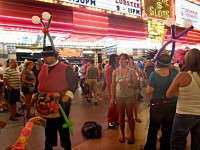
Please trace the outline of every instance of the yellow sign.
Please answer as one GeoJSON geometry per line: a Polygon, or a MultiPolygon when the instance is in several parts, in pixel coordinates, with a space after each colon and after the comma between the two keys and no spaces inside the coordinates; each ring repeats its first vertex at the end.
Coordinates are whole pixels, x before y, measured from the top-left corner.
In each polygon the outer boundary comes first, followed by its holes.
{"type": "Polygon", "coordinates": [[[144,0],[145,13],[147,17],[161,19],[165,20],[170,17],[171,17],[172,12],[171,11],[171,1],[173,0],[144,0]]]}

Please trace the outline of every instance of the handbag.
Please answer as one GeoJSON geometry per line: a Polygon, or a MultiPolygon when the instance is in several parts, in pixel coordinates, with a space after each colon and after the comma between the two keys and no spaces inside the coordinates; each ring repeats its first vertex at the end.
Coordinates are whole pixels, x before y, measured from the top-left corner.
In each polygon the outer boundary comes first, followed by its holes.
{"type": "Polygon", "coordinates": [[[92,121],[87,121],[89,122],[85,122],[82,128],[82,134],[89,139],[93,138],[97,138],[101,136],[101,134],[102,126],[100,125],[96,122],[92,121]]]}

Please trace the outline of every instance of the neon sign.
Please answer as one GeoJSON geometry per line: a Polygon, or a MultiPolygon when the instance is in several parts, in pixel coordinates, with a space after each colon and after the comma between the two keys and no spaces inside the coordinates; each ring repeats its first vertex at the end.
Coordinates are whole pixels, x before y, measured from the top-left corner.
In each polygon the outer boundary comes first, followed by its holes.
{"type": "Polygon", "coordinates": [[[74,4],[82,5],[86,7],[90,7],[103,9],[109,11],[117,12],[126,14],[138,16],[140,17],[141,15],[141,5],[140,1],[142,0],[58,0],[61,1],[66,2],[74,4]]]}
{"type": "Polygon", "coordinates": [[[200,29],[200,6],[194,4],[183,0],[176,0],[175,3],[176,3],[175,7],[176,13],[176,23],[178,24],[182,24],[185,19],[189,19],[191,20],[194,27],[198,29],[200,29]]]}
{"type": "Polygon", "coordinates": [[[167,18],[171,17],[170,6],[171,8],[171,0],[144,0],[145,14],[146,12],[147,17],[155,18],[160,19],[166,20],[167,18]]]}

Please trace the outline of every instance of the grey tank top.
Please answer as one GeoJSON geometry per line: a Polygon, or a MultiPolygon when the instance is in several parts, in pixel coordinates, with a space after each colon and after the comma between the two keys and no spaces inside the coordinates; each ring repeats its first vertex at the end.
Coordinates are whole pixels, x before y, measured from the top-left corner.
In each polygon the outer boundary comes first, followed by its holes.
{"type": "Polygon", "coordinates": [[[131,73],[129,68],[127,68],[127,72],[125,76],[123,78],[120,74],[120,70],[118,68],[116,71],[116,97],[127,97],[132,96],[134,95],[134,91],[133,88],[128,87],[128,85],[126,86],[120,86],[120,80],[125,80],[125,82],[131,84],[129,83],[133,83],[131,76],[131,73]]]}

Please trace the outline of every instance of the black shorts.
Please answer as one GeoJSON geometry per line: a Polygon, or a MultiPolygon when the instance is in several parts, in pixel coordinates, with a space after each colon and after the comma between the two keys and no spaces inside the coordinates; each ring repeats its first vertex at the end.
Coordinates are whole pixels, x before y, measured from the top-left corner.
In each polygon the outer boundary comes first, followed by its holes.
{"type": "Polygon", "coordinates": [[[0,93],[1,95],[4,91],[4,83],[2,82],[0,82],[0,93]]]}
{"type": "Polygon", "coordinates": [[[17,90],[12,88],[12,90],[8,90],[8,101],[11,105],[15,104],[15,103],[20,101],[20,90],[17,90]]]}
{"type": "Polygon", "coordinates": [[[28,87],[22,87],[22,91],[24,95],[29,94],[30,94],[29,89],[28,87]]]}

